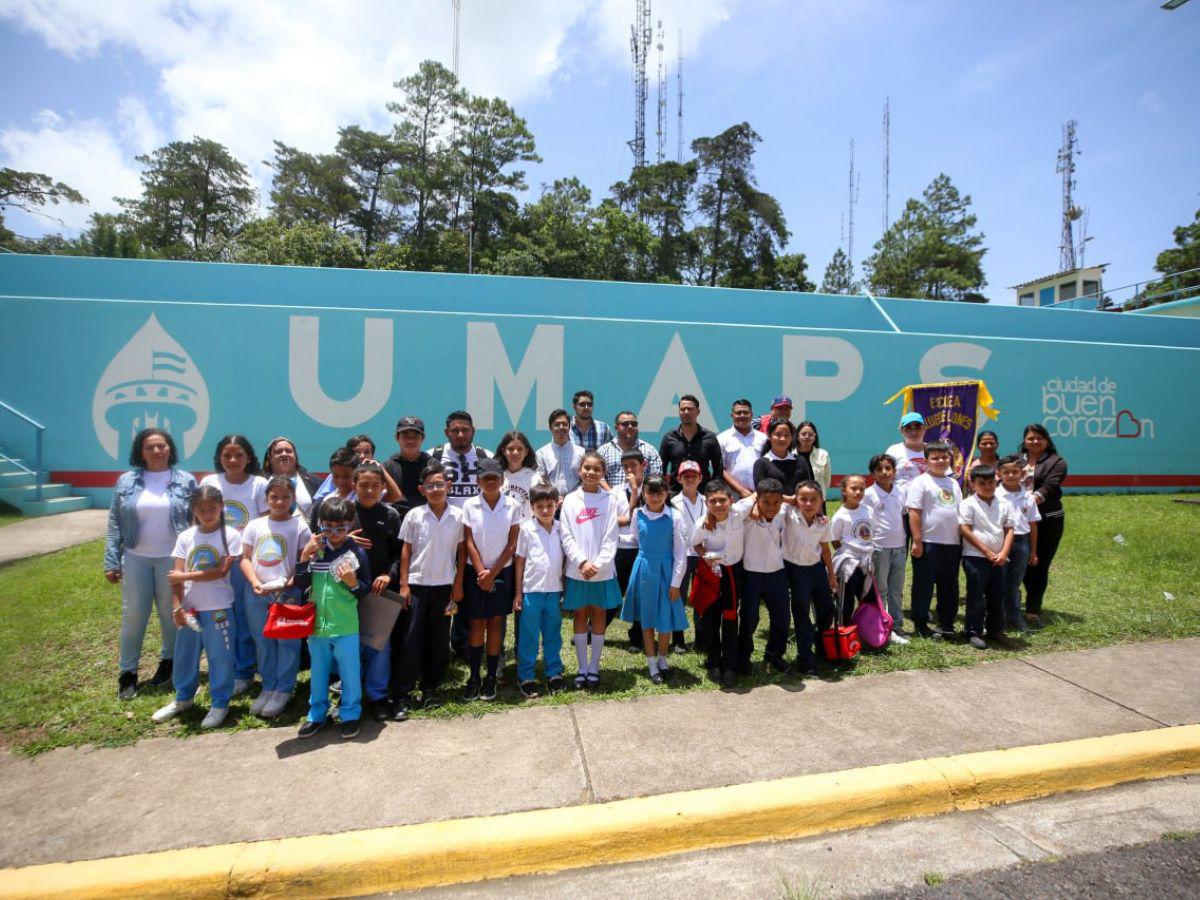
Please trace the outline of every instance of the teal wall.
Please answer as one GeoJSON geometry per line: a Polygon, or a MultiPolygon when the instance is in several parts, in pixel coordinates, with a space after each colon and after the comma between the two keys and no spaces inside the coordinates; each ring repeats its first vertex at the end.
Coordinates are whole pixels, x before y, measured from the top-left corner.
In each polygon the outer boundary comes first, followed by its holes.
{"type": "MultiPolygon", "coordinates": [[[[746,395],[762,412],[780,391],[796,398],[798,416],[815,420],[838,473],[857,471],[896,438],[899,407],[881,404],[908,382],[982,376],[996,397],[1003,450],[1013,448],[1028,421],[1046,421],[1081,487],[1200,485],[1200,413],[1193,389],[1200,384],[1200,321],[1074,311],[669,286],[455,275],[22,256],[0,258],[2,383],[0,397],[45,423],[49,468],[88,475],[96,483],[124,468],[131,431],[144,422],[169,421],[189,469],[209,470],[216,440],[229,431],[245,432],[260,450],[276,434],[294,438],[306,466],[323,470],[330,451],[352,433],[366,430],[390,453],[399,415],[421,415],[436,441],[446,412],[463,406],[476,416],[480,443],[493,446],[505,429],[520,427],[539,445],[549,439],[544,418],[582,386],[596,392],[597,415],[609,422],[624,407],[637,412],[647,441],[673,427],[676,396],[692,392],[702,397],[704,425],[724,430],[731,400],[746,395]]],[[[21,451],[21,429],[0,417],[0,442],[21,451]]]]}

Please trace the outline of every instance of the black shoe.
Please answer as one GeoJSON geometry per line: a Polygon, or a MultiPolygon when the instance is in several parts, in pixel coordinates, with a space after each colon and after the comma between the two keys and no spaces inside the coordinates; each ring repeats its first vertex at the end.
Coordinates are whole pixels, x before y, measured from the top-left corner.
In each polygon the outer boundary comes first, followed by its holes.
{"type": "Polygon", "coordinates": [[[436,691],[428,690],[430,691],[423,691],[421,695],[421,708],[428,710],[439,709],[442,705],[442,700],[436,691]]]}
{"type": "Polygon", "coordinates": [[[359,720],[342,721],[340,725],[341,738],[345,740],[353,739],[359,735],[360,731],[360,725],[359,720]]]}
{"type": "Polygon", "coordinates": [[[1043,629],[1045,626],[1039,614],[1035,614],[1027,613],[1025,616],[1026,621],[1030,629],[1035,631],[1043,629]]]}
{"type": "Polygon", "coordinates": [[[952,626],[938,626],[933,629],[935,638],[948,641],[955,640],[961,636],[959,632],[952,626]]]}
{"type": "Polygon", "coordinates": [[[781,674],[787,671],[787,664],[783,661],[772,656],[764,658],[764,674],[769,675],[781,674]]]}
{"type": "Polygon", "coordinates": [[[173,673],[173,660],[168,659],[160,660],[156,670],[149,682],[149,686],[157,688],[171,682],[173,673]]]}
{"type": "Polygon", "coordinates": [[[394,702],[392,710],[392,721],[402,722],[408,720],[410,716],[409,699],[407,696],[401,696],[394,702]]]}
{"type": "Polygon", "coordinates": [[[656,685],[660,685],[664,683],[664,678],[661,672],[656,670],[650,675],[650,679],[652,683],[656,685]]]}
{"type": "Polygon", "coordinates": [[[815,662],[797,660],[793,666],[791,672],[802,677],[814,675],[816,672],[815,662]]]}
{"type": "Polygon", "coordinates": [[[548,679],[547,686],[549,693],[557,693],[563,690],[565,685],[564,678],[559,674],[548,679]]]}
{"type": "Polygon", "coordinates": [[[916,624],[913,628],[913,633],[921,638],[930,639],[934,638],[934,632],[925,624],[916,624]]]}
{"type": "Polygon", "coordinates": [[[707,674],[710,680],[717,683],[721,677],[721,671],[719,666],[711,666],[707,668],[707,674]]]}
{"type": "Polygon", "coordinates": [[[372,702],[370,706],[371,710],[371,714],[375,721],[384,722],[391,718],[392,712],[389,702],[385,697],[372,702]]]}
{"type": "Polygon", "coordinates": [[[599,690],[601,683],[601,678],[599,673],[587,673],[585,685],[587,690],[592,691],[599,690]]]}
{"type": "Polygon", "coordinates": [[[476,677],[470,677],[465,685],[463,693],[463,700],[468,702],[478,700],[480,697],[481,681],[476,677]]]}
{"type": "Polygon", "coordinates": [[[138,682],[137,673],[133,671],[126,671],[119,674],[118,685],[118,698],[121,700],[132,700],[137,696],[138,682]]]}
{"type": "Polygon", "coordinates": [[[994,634],[989,632],[986,636],[986,640],[993,642],[1002,649],[1011,650],[1016,646],[1015,641],[1009,637],[1003,632],[999,632],[994,634]]]}
{"type": "Polygon", "coordinates": [[[311,737],[318,733],[325,725],[325,721],[319,722],[314,722],[309,720],[305,720],[300,727],[298,733],[298,737],[302,739],[306,739],[311,737]]]}
{"type": "Polygon", "coordinates": [[[526,699],[534,699],[539,696],[538,687],[538,683],[533,680],[519,682],[519,689],[522,695],[526,699]]]}
{"type": "Polygon", "coordinates": [[[722,687],[727,689],[736,687],[737,681],[737,674],[732,669],[722,673],[721,680],[722,687]]]}
{"type": "Polygon", "coordinates": [[[483,680],[482,685],[482,689],[479,694],[480,700],[490,701],[496,699],[497,691],[497,678],[494,676],[486,676],[483,680]]]}

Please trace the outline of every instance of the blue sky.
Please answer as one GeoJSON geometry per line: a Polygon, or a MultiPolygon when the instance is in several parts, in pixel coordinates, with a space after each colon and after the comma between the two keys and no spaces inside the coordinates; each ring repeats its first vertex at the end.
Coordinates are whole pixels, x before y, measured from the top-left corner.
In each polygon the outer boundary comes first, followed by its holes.
{"type": "MultiPolygon", "coordinates": [[[[892,98],[891,215],[943,170],[971,200],[987,245],[985,294],[995,302],[1012,303],[1010,285],[1057,270],[1061,200],[1055,157],[1065,119],[1079,120],[1078,203],[1089,209],[1087,261],[1111,263],[1105,282],[1110,288],[1149,277],[1155,257],[1200,207],[1200,0],[1168,13],[1157,0],[1014,2],[734,0],[655,0],[652,14],[664,20],[668,76],[673,76],[677,31],[684,32],[685,141],[746,120],[763,136],[756,162],[759,185],[780,199],[792,233],[788,249],[807,253],[815,281],[840,242],[847,205],[848,144],[854,138],[860,179],[854,257],[863,259],[881,233],[881,116],[885,97],[892,98]]],[[[331,148],[340,123],[386,128],[393,83],[428,56],[450,61],[450,2],[167,0],[97,3],[92,0],[0,0],[0,164],[46,172],[79,188],[93,203],[54,211],[67,225],[12,213],[10,225],[25,235],[77,229],[92,211],[114,209],[111,197],[138,192],[135,157],[173,138],[199,134],[227,143],[265,187],[273,137],[317,152],[331,148]]],[[[635,0],[463,0],[462,77],[469,90],[506,97],[528,120],[544,162],[528,168],[530,188],[577,174],[599,196],[628,172],[633,119],[627,38],[635,0]]],[[[675,149],[675,88],[669,77],[667,155],[675,149]]],[[[654,90],[652,79],[648,145],[653,156],[654,90]]]]}

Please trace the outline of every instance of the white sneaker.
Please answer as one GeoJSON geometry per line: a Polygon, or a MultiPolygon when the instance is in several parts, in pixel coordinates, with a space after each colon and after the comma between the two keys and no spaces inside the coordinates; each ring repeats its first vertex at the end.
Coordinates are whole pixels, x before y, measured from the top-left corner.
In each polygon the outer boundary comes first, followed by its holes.
{"type": "Polygon", "coordinates": [[[262,690],[250,708],[250,714],[257,716],[261,716],[265,707],[267,707],[272,699],[275,693],[274,691],[262,690]]]}
{"type": "Polygon", "coordinates": [[[212,707],[202,720],[201,729],[210,729],[220,727],[224,722],[228,714],[228,707],[212,707]]]}
{"type": "Polygon", "coordinates": [[[192,708],[195,702],[191,701],[183,701],[173,700],[152,714],[152,720],[156,723],[163,723],[192,708]]]}
{"type": "Polygon", "coordinates": [[[909,639],[893,631],[890,635],[888,642],[890,644],[903,645],[907,645],[911,642],[909,639]]]}
{"type": "Polygon", "coordinates": [[[253,679],[235,679],[232,695],[235,697],[244,694],[251,686],[253,682],[253,679]]]}
{"type": "Polygon", "coordinates": [[[292,698],[292,693],[276,691],[271,693],[271,697],[269,701],[260,713],[261,717],[271,719],[280,715],[292,698]]]}

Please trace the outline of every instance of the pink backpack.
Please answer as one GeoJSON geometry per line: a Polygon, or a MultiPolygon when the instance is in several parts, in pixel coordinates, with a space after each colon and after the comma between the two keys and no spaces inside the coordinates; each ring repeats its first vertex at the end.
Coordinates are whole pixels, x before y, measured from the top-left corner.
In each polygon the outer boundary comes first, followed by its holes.
{"type": "Polygon", "coordinates": [[[872,577],[868,593],[851,616],[851,621],[857,628],[859,636],[864,646],[874,649],[879,649],[887,644],[893,627],[893,619],[887,611],[881,599],[875,582],[872,577]]]}

